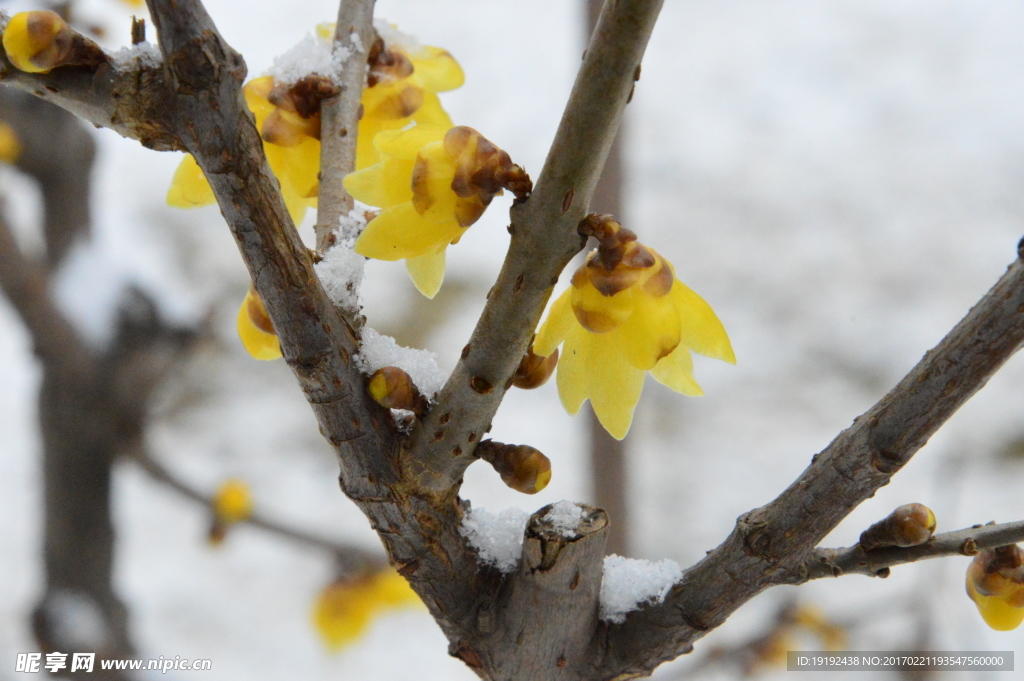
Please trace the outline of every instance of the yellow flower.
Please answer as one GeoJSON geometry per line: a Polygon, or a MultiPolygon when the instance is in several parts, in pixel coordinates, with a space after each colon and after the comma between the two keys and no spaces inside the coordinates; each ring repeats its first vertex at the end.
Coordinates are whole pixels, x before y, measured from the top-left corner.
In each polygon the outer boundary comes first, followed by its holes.
{"type": "Polygon", "coordinates": [[[974,558],[968,568],[966,578],[966,587],[968,595],[975,604],[985,622],[993,629],[1000,631],[1015,630],[1024,620],[1024,559],[1024,554],[1017,545],[1005,547],[981,551],[974,558]]]}
{"type": "Polygon", "coordinates": [[[555,301],[534,342],[534,353],[547,357],[564,341],[557,370],[557,384],[561,400],[568,413],[576,414],[585,400],[589,399],[600,422],[612,436],[620,440],[627,434],[643,385],[645,372],[649,370],[656,380],[678,392],[694,396],[703,394],[694,378],[691,351],[735,364],[735,358],[727,333],[709,305],[675,276],[671,265],[661,255],[635,241],[635,235],[609,220],[603,222],[602,247],[592,252],[572,278],[572,286],[555,301]]]}
{"type": "Polygon", "coordinates": [[[15,163],[21,152],[21,144],[13,128],[7,123],[0,121],[0,161],[10,164],[15,163]]]}
{"type": "Polygon", "coordinates": [[[31,11],[16,14],[9,20],[4,30],[2,40],[3,46],[9,60],[19,70],[31,73],[45,73],[64,62],[71,52],[73,35],[72,28],[54,11],[31,11]]]}
{"type": "MultiPolygon", "coordinates": [[[[319,113],[303,118],[296,110],[289,89],[277,89],[272,76],[263,76],[247,83],[243,89],[246,103],[254,115],[264,141],[264,151],[271,169],[279,181],[283,198],[293,221],[297,224],[301,222],[307,209],[316,205],[320,156],[319,127],[319,113]],[[272,97],[277,104],[271,102],[272,97]]],[[[187,154],[176,171],[167,195],[167,204],[174,207],[191,208],[215,203],[215,197],[202,171],[192,156],[187,154]]]]}
{"type": "MultiPolygon", "coordinates": [[[[361,98],[363,114],[358,127],[356,170],[362,169],[378,163],[380,159],[373,142],[375,135],[384,131],[401,129],[413,122],[425,125],[435,125],[446,129],[452,127],[452,121],[441,106],[437,93],[460,88],[464,82],[464,74],[459,64],[446,50],[431,46],[387,44],[381,38],[370,48],[368,81],[361,98]]],[[[320,39],[333,40],[335,24],[321,24],[316,28],[320,39]]]]}
{"type": "Polygon", "coordinates": [[[253,358],[261,360],[274,360],[282,357],[279,340],[262,301],[254,289],[250,288],[240,307],[236,320],[239,336],[245,348],[253,358]]]}
{"type": "Polygon", "coordinates": [[[471,128],[462,125],[448,130],[437,126],[417,125],[409,129],[381,132],[373,140],[380,155],[380,163],[350,174],[344,180],[345,189],[358,201],[384,209],[367,226],[355,245],[356,253],[385,261],[404,259],[413,283],[428,298],[434,297],[443,282],[446,247],[460,239],[466,228],[476,222],[494,197],[507,187],[520,194],[529,181],[522,169],[510,162],[509,155],[471,128]]]}
{"type": "Polygon", "coordinates": [[[233,524],[247,519],[251,516],[253,503],[249,488],[244,481],[237,479],[228,479],[221,484],[214,496],[214,511],[218,520],[226,524],[233,524]]]}
{"type": "Polygon", "coordinates": [[[372,619],[387,610],[416,605],[420,603],[419,599],[409,586],[407,581],[395,571],[389,569],[369,576],[353,580],[340,580],[331,584],[320,593],[314,605],[313,618],[314,625],[328,649],[336,651],[358,639],[367,629],[372,619]]]}

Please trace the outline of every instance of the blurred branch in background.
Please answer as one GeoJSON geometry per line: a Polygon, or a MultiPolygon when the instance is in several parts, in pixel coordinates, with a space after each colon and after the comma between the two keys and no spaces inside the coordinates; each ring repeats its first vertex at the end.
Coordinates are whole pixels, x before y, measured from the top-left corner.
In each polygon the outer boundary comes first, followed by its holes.
{"type": "MultiPolygon", "coordinates": [[[[613,438],[599,422],[593,411],[592,406],[589,402],[585,410],[589,439],[591,475],[593,487],[593,499],[596,506],[605,509],[610,519],[606,549],[609,554],[630,555],[629,530],[628,477],[625,442],[613,438]]],[[[625,178],[622,157],[623,124],[619,126],[590,204],[590,213],[610,213],[622,221],[624,207],[622,197],[625,178]]],[[[586,0],[586,43],[594,30],[603,5],[603,0],[586,0]]]]}

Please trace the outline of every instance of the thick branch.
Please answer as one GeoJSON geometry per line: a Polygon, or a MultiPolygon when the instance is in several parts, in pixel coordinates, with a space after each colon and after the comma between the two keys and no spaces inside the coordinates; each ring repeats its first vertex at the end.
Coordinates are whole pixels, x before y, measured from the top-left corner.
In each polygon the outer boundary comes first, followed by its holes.
{"type": "Polygon", "coordinates": [[[968,314],[894,389],[823,450],[797,480],[770,504],[742,515],[728,539],[687,572],[664,603],[631,616],[624,625],[606,630],[608,658],[601,673],[609,679],[621,674],[644,675],[660,663],[692,649],[692,642],[722,623],[738,607],[772,584],[806,581],[806,557],[828,533],[859,504],[869,498],[912,458],[930,436],[1002,366],[1024,341],[1024,262],[1019,258],[968,314]]]}
{"type": "Polygon", "coordinates": [[[335,50],[343,49],[348,51],[339,84],[342,94],[321,104],[321,164],[316,231],[317,249],[323,252],[330,244],[327,237],[338,228],[340,218],[348,214],[354,206],[353,199],[342,186],[342,178],[355,169],[356,144],[361,95],[365,83],[368,51],[374,40],[373,17],[374,0],[340,0],[334,40],[335,50]]]}
{"type": "Polygon", "coordinates": [[[887,576],[889,567],[932,558],[957,555],[972,556],[981,550],[1010,545],[1024,540],[1024,520],[1010,523],[983,525],[937,535],[925,544],[904,548],[896,547],[882,548],[866,551],[859,545],[837,549],[815,549],[805,559],[800,569],[785,575],[794,577],[799,576],[799,581],[784,582],[795,584],[824,577],[836,577],[848,574],[859,574],[871,576],[887,576]]]}
{"type": "MultiPolygon", "coordinates": [[[[327,552],[337,557],[340,563],[353,571],[358,571],[362,568],[381,567],[385,561],[381,558],[353,545],[346,544],[312,534],[299,529],[290,527],[275,520],[253,513],[248,519],[240,521],[308,547],[327,552]]],[[[213,497],[203,493],[179,478],[145,452],[138,450],[132,452],[132,457],[151,478],[166,485],[183,496],[192,500],[212,512],[215,506],[213,497]]]]}
{"type": "Polygon", "coordinates": [[[5,219],[0,215],[0,288],[21,317],[33,340],[35,353],[49,365],[59,368],[65,375],[77,375],[94,369],[94,361],[84,348],[75,330],[55,305],[49,294],[48,268],[41,262],[33,260],[24,255],[18,246],[5,219]]]}
{"type": "Polygon", "coordinates": [[[585,214],[632,88],[663,0],[637,0],[633,2],[607,2],[590,43],[554,141],[531,197],[512,207],[511,244],[500,275],[462,357],[439,396],[438,403],[414,432],[414,449],[420,469],[420,485],[437,490],[450,490],[471,462],[473,445],[487,431],[515,370],[528,347],[541,314],[561,271],[584,244],[576,229],[585,214]]]}

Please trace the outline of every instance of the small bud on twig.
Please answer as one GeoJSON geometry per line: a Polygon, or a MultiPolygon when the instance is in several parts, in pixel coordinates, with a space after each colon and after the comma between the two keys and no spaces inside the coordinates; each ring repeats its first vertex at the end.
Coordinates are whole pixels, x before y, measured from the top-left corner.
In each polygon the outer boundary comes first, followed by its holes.
{"type": "Polygon", "coordinates": [[[513,386],[523,389],[532,389],[540,387],[546,383],[554,371],[558,360],[559,352],[557,348],[549,357],[542,357],[535,354],[531,346],[521,361],[513,377],[513,386]]]}
{"type": "Polygon", "coordinates": [[[936,530],[936,519],[930,508],[918,503],[901,505],[883,520],[874,524],[861,534],[859,543],[865,552],[882,547],[907,547],[920,545],[928,541],[936,530]]]}
{"type": "Polygon", "coordinates": [[[479,444],[475,452],[481,458],[490,463],[499,474],[505,484],[511,488],[526,494],[534,494],[544,489],[551,479],[551,469],[550,460],[538,450],[526,445],[510,445],[491,440],[485,440],[479,444]]]}
{"type": "Polygon", "coordinates": [[[416,387],[408,373],[398,367],[388,366],[377,370],[371,377],[368,387],[371,397],[382,406],[393,409],[402,409],[412,411],[418,416],[424,415],[429,410],[429,403],[416,387]]]}
{"type": "Polygon", "coordinates": [[[54,68],[62,66],[86,66],[95,68],[111,60],[96,43],[75,31],[54,11],[31,11],[19,13],[10,18],[4,31],[2,41],[7,57],[15,67],[22,71],[32,73],[46,73],[54,68]]]}
{"type": "Polygon", "coordinates": [[[1007,631],[1017,628],[1024,619],[1024,552],[1016,544],[979,552],[969,565],[966,575],[966,588],[968,595],[975,604],[986,623],[992,628],[999,631],[1007,631]]]}

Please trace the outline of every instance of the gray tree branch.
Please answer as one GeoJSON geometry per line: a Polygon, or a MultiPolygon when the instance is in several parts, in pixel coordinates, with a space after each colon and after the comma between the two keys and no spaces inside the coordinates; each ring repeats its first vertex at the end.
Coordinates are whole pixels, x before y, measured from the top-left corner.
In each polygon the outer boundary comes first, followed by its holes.
{"type": "Polygon", "coordinates": [[[623,626],[610,626],[605,633],[608,677],[648,674],[658,664],[690,650],[694,641],[723,622],[734,610],[772,584],[806,582],[807,557],[816,546],[851,511],[889,481],[927,441],[929,437],[1001,367],[1024,342],[1024,240],[1016,260],[990,290],[934,349],[930,350],[894,389],[838,436],[782,494],[769,504],[740,516],[730,537],[687,571],[663,603],[630,616],[623,626]]]}
{"type": "Polygon", "coordinates": [[[637,0],[633,2],[607,2],[596,27],[546,161],[530,197],[512,207],[511,244],[496,284],[457,366],[438,397],[437,406],[417,425],[413,438],[419,485],[439,492],[453,489],[473,459],[472,449],[487,430],[520,361],[527,350],[546,303],[561,272],[586,241],[577,233],[577,226],[584,217],[640,67],[640,63],[662,5],[662,0],[637,0]]]}
{"type": "Polygon", "coordinates": [[[784,583],[797,584],[824,577],[837,577],[849,574],[886,577],[890,567],[932,558],[958,555],[963,556],[973,556],[979,551],[1013,544],[1024,540],[1024,520],[1011,523],[980,525],[952,532],[935,535],[927,543],[911,547],[895,547],[879,548],[866,551],[859,545],[838,549],[818,548],[808,554],[799,569],[779,576],[794,579],[784,583]]]}
{"type": "Polygon", "coordinates": [[[319,187],[316,230],[317,247],[321,252],[330,246],[329,237],[338,227],[340,218],[348,214],[354,206],[354,201],[342,185],[343,178],[355,169],[356,144],[360,109],[361,93],[366,81],[368,52],[376,36],[373,26],[373,11],[375,0],[340,0],[334,39],[335,48],[349,51],[339,84],[342,94],[321,104],[321,175],[319,187]]]}

